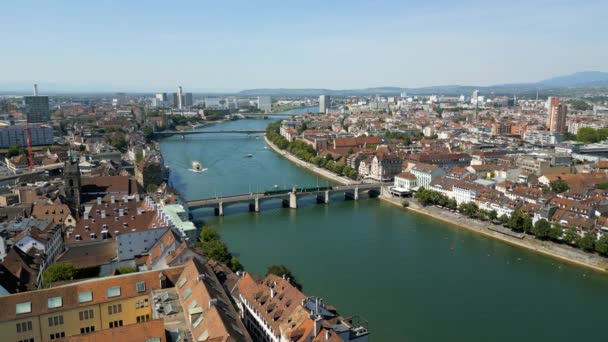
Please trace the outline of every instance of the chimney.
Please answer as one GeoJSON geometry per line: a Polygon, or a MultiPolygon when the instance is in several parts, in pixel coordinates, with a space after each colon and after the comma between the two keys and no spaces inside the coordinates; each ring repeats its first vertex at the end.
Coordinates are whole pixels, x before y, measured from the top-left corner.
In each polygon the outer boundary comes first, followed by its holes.
{"type": "Polygon", "coordinates": [[[125,209],[121,208],[119,210],[119,215],[120,217],[124,216],[124,210],[125,209]]]}
{"type": "Polygon", "coordinates": [[[88,220],[89,218],[89,214],[90,213],[86,212],[84,214],[84,220],[88,220]]]}
{"type": "Polygon", "coordinates": [[[214,299],[209,300],[209,307],[210,309],[212,305],[217,305],[217,299],[214,298],[214,299]]]}
{"type": "Polygon", "coordinates": [[[102,204],[102,197],[97,197],[97,204],[100,205],[102,204]]]}
{"type": "Polygon", "coordinates": [[[271,287],[270,292],[270,298],[274,298],[275,294],[274,288],[273,290],[271,287]]]}
{"type": "Polygon", "coordinates": [[[325,340],[328,341],[329,341],[330,335],[330,334],[329,330],[325,330],[325,340]]]}
{"type": "Polygon", "coordinates": [[[106,218],[106,212],[105,210],[101,210],[101,218],[104,219],[106,218]]]}
{"type": "Polygon", "coordinates": [[[139,206],[137,209],[137,215],[141,215],[142,214],[142,210],[139,206]]]}
{"type": "Polygon", "coordinates": [[[38,88],[37,84],[34,84],[33,88],[34,92],[34,96],[38,96],[38,88]]]}
{"type": "Polygon", "coordinates": [[[140,201],[140,197],[139,194],[136,194],[135,197],[135,201],[138,202],[140,201]]]}
{"type": "Polygon", "coordinates": [[[321,320],[322,322],[320,315],[319,317],[318,315],[314,317],[314,329],[313,336],[315,337],[319,334],[322,327],[321,320]]]}
{"type": "Polygon", "coordinates": [[[115,196],[111,196],[111,203],[114,204],[116,199],[115,200],[115,196]]]}
{"type": "Polygon", "coordinates": [[[124,195],[123,198],[124,203],[128,203],[128,196],[126,195],[124,195]]]}

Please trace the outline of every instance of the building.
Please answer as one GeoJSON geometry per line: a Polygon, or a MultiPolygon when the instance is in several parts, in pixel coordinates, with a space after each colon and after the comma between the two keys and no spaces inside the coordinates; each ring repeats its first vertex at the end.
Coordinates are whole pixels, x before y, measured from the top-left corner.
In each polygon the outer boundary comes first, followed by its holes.
{"type": "Polygon", "coordinates": [[[547,125],[551,133],[566,133],[566,126],[567,106],[560,103],[560,98],[556,97],[549,97],[548,102],[548,116],[547,125]]]}
{"type": "Polygon", "coordinates": [[[81,202],[81,186],[82,186],[80,169],[79,164],[79,160],[71,155],[71,150],[64,165],[64,188],[63,190],[65,198],[70,210],[77,216],[81,210],[80,206],[81,202]]]}
{"type": "Polygon", "coordinates": [[[531,144],[538,145],[554,145],[560,143],[562,139],[562,135],[558,133],[551,131],[526,130],[523,134],[523,140],[531,144]]]}
{"type": "Polygon", "coordinates": [[[435,178],[446,175],[446,172],[441,168],[435,165],[422,163],[418,163],[411,169],[411,173],[416,177],[418,187],[423,187],[427,189],[430,187],[431,183],[435,178]]]}
{"type": "Polygon", "coordinates": [[[270,113],[272,109],[272,104],[271,97],[269,96],[258,96],[258,109],[266,113],[270,113]]]}
{"type": "Polygon", "coordinates": [[[191,93],[185,93],[183,103],[186,108],[191,108],[193,105],[193,94],[191,93]]]}
{"type": "Polygon", "coordinates": [[[369,332],[365,323],[359,323],[355,318],[349,319],[339,316],[334,308],[325,304],[321,298],[308,297],[290,283],[290,278],[269,274],[259,282],[246,272],[237,282],[238,295],[234,298],[243,315],[243,321],[254,341],[266,342],[317,341],[347,342],[351,341],[364,342],[369,341],[369,332]]]}
{"type": "Polygon", "coordinates": [[[7,148],[13,145],[23,147],[27,146],[27,135],[26,131],[29,127],[31,146],[37,146],[52,145],[54,142],[54,130],[50,125],[44,124],[29,124],[28,126],[22,125],[18,125],[0,126],[0,148],[7,148]]]}
{"type": "Polygon", "coordinates": [[[401,173],[403,160],[397,155],[383,153],[374,157],[371,162],[370,173],[368,176],[370,178],[381,181],[388,181],[392,180],[395,175],[401,173]]]}
{"type": "Polygon", "coordinates": [[[177,108],[181,110],[184,109],[184,100],[182,88],[181,86],[178,86],[177,99],[177,108]]]}
{"type": "Polygon", "coordinates": [[[327,113],[330,107],[331,101],[331,99],[329,95],[321,95],[319,98],[319,112],[323,113],[327,113]]]}
{"type": "Polygon", "coordinates": [[[48,96],[38,96],[38,89],[36,83],[34,86],[34,96],[24,96],[25,108],[25,112],[27,119],[28,123],[49,123],[50,121],[49,99],[48,96]]]}

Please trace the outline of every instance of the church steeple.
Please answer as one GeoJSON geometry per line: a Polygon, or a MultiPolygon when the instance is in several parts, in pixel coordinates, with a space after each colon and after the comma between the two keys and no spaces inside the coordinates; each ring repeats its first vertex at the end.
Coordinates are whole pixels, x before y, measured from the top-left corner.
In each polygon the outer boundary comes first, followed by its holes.
{"type": "Polygon", "coordinates": [[[64,187],[67,203],[74,214],[78,215],[80,212],[80,205],[81,197],[80,199],[81,178],[79,166],[79,162],[78,158],[74,154],[71,148],[68,152],[68,157],[65,162],[63,174],[64,178],[64,187]]]}

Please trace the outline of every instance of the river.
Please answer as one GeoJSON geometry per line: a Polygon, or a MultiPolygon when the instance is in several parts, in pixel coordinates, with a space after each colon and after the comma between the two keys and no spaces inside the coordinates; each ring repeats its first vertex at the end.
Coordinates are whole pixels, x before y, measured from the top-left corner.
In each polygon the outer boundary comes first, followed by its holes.
{"type": "MultiPolygon", "coordinates": [[[[330,205],[316,205],[313,198],[305,199],[297,210],[282,209],[278,203],[268,203],[260,213],[249,213],[244,206],[227,207],[225,217],[214,217],[209,210],[196,211],[196,216],[216,226],[233,254],[237,255],[248,271],[261,276],[270,264],[286,264],[302,283],[307,294],[320,296],[335,306],[345,315],[358,315],[370,322],[371,341],[513,341],[541,341],[606,340],[603,315],[608,305],[608,275],[569,264],[469,232],[392,206],[378,200],[345,201],[334,196],[330,205]]],[[[172,171],[170,181],[187,199],[226,195],[282,187],[328,184],[324,180],[292,164],[265,147],[264,141],[253,136],[200,134],[181,139],[177,137],[165,138],[161,144],[162,152],[172,171]],[[200,161],[207,170],[201,173],[189,171],[193,160],[200,161]]],[[[204,129],[262,129],[272,121],[259,119],[228,122],[204,129]]]]}

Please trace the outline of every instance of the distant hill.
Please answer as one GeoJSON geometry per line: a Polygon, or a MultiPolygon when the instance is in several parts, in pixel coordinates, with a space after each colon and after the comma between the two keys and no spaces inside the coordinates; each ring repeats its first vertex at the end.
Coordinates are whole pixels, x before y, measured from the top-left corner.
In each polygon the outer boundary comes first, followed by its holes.
{"type": "Polygon", "coordinates": [[[275,89],[271,88],[243,90],[236,94],[240,96],[257,96],[262,95],[285,96],[318,96],[324,94],[338,96],[352,95],[352,96],[375,95],[381,95],[385,96],[398,95],[401,91],[405,91],[409,94],[413,95],[432,94],[442,94],[451,95],[468,94],[477,89],[485,93],[492,92],[499,94],[532,93],[538,91],[555,91],[565,88],[608,87],[608,73],[596,71],[585,71],[568,75],[556,77],[533,83],[522,83],[502,84],[490,86],[456,85],[447,85],[411,88],[403,88],[390,86],[358,89],[347,89],[339,90],[311,88],[298,89],[281,88],[275,89]]]}

